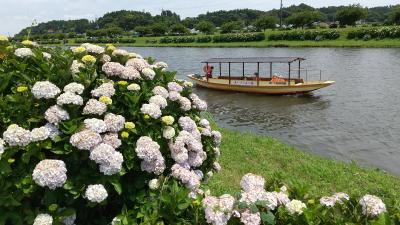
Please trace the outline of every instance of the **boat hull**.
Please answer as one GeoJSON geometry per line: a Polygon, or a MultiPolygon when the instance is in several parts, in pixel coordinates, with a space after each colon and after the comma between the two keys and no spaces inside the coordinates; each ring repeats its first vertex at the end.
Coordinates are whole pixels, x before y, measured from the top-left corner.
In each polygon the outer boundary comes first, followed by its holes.
{"type": "Polygon", "coordinates": [[[242,85],[232,84],[232,81],[230,85],[223,82],[219,82],[218,79],[213,79],[209,82],[205,79],[201,79],[197,78],[192,75],[188,75],[188,78],[192,80],[196,84],[199,86],[216,90],[228,91],[237,92],[252,93],[274,95],[297,94],[305,93],[317,90],[322,88],[327,87],[335,83],[334,81],[317,81],[307,82],[303,84],[283,85],[265,85],[261,84],[257,85],[255,81],[249,85],[242,85]]]}

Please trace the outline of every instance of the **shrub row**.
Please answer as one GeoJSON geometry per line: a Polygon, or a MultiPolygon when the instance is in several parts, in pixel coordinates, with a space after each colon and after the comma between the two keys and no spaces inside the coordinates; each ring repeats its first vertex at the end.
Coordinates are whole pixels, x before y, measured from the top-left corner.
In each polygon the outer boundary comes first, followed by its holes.
{"type": "Polygon", "coordinates": [[[243,42],[260,41],[265,40],[265,34],[263,33],[239,33],[235,34],[228,34],[216,35],[213,37],[213,41],[218,43],[219,42],[243,42]]]}
{"type": "Polygon", "coordinates": [[[367,40],[372,38],[373,39],[395,38],[400,38],[400,26],[396,26],[394,27],[389,27],[371,28],[365,29],[367,28],[361,29],[356,29],[349,32],[347,36],[348,39],[362,39],[367,40]]]}
{"type": "Polygon", "coordinates": [[[135,39],[127,38],[94,38],[92,39],[75,39],[75,43],[77,44],[86,43],[135,43],[136,41],[135,39]]]}
{"type": "Polygon", "coordinates": [[[340,33],[336,30],[313,31],[304,31],[300,30],[302,31],[292,31],[274,34],[272,34],[267,38],[270,40],[295,40],[299,41],[304,40],[313,40],[317,41],[322,40],[335,40],[339,38],[340,37],[340,33]]]}
{"type": "Polygon", "coordinates": [[[160,39],[160,43],[165,43],[163,44],[170,43],[191,43],[196,41],[196,39],[195,37],[183,36],[181,37],[164,37],[160,39]]]}

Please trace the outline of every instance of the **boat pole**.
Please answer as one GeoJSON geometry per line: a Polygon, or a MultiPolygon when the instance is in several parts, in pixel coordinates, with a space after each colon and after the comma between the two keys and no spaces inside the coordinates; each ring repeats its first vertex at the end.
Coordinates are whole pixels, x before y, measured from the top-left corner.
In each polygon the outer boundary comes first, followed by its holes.
{"type": "Polygon", "coordinates": [[[301,75],[301,60],[299,60],[298,69],[298,79],[300,79],[301,75]]]}
{"type": "Polygon", "coordinates": [[[206,73],[207,83],[209,81],[208,70],[209,70],[208,67],[209,65],[207,61],[206,66],[206,73]]]}
{"type": "Polygon", "coordinates": [[[272,80],[272,61],[270,64],[270,77],[272,80]]]}
{"type": "Polygon", "coordinates": [[[228,65],[228,70],[229,72],[228,71],[229,81],[229,86],[231,83],[231,62],[229,62],[228,65]]]}
{"type": "Polygon", "coordinates": [[[222,74],[221,62],[219,62],[219,75],[221,78],[222,74]]]}
{"type": "Polygon", "coordinates": [[[260,64],[258,61],[257,66],[257,86],[259,86],[259,82],[260,78],[259,79],[260,73],[259,75],[260,69],[260,64]]]}
{"type": "Polygon", "coordinates": [[[288,86],[290,86],[291,72],[291,64],[289,61],[289,68],[288,81],[288,86]]]}
{"type": "Polygon", "coordinates": [[[244,79],[245,73],[245,65],[243,61],[242,66],[242,75],[244,79]]]}

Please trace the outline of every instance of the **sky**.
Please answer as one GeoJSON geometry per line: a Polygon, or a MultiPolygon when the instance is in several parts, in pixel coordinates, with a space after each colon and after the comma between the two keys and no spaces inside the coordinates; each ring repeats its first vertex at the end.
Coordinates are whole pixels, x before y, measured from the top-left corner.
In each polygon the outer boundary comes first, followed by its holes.
{"type": "MultiPolygon", "coordinates": [[[[200,0],[196,1],[184,0],[0,0],[0,34],[12,36],[23,28],[30,26],[35,19],[38,22],[44,22],[52,20],[61,20],[85,18],[90,19],[94,19],[99,17],[108,12],[124,9],[150,12],[154,15],[160,13],[162,9],[168,9],[177,13],[183,18],[196,16],[209,11],[226,10],[242,8],[246,8],[262,10],[266,11],[275,8],[279,8],[280,0],[200,0]]],[[[347,5],[355,3],[359,3],[367,7],[399,4],[399,0],[301,0],[283,0],[284,6],[303,3],[316,7],[347,5]]]]}

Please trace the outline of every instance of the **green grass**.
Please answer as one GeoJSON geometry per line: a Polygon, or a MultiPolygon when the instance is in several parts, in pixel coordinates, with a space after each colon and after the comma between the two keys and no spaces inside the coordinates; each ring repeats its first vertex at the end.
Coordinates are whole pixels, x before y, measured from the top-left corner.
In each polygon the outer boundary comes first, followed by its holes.
{"type": "Polygon", "coordinates": [[[221,147],[221,155],[220,162],[223,170],[218,174],[212,177],[208,185],[214,195],[219,195],[225,193],[229,193],[234,194],[240,192],[240,180],[243,175],[247,173],[253,173],[263,176],[269,184],[278,177],[280,181],[290,186],[306,186],[311,196],[319,197],[323,195],[330,195],[336,192],[345,192],[353,196],[359,197],[367,193],[376,195],[382,197],[392,212],[400,212],[400,178],[394,176],[377,169],[370,169],[361,167],[354,163],[346,163],[328,159],[298,150],[275,139],[268,137],[247,133],[243,133],[222,129],[223,139],[221,147]]]}
{"type": "MultiPolygon", "coordinates": [[[[135,37],[136,43],[130,44],[117,44],[120,46],[150,47],[262,47],[329,47],[364,47],[379,48],[400,47],[400,39],[394,39],[372,40],[367,41],[361,40],[349,40],[346,38],[348,32],[355,28],[342,28],[338,29],[341,34],[340,38],[336,40],[308,41],[271,41],[267,40],[255,42],[242,42],[220,43],[186,43],[176,44],[172,43],[168,44],[152,43],[146,43],[146,41],[153,40],[159,41],[160,37],[135,37]]],[[[267,30],[265,33],[267,38],[271,34],[285,32],[287,31],[271,30],[267,30]]],[[[69,40],[69,45],[74,45],[73,39],[69,40]]]]}

